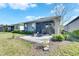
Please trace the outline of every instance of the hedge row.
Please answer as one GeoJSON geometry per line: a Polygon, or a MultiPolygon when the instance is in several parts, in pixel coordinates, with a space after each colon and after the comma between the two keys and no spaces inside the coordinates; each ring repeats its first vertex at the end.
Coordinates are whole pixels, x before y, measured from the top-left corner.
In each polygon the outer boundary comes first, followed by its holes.
{"type": "Polygon", "coordinates": [[[15,30],[11,32],[13,33],[24,34],[33,34],[33,32],[32,31],[28,31],[24,32],[26,31],[15,30]]]}

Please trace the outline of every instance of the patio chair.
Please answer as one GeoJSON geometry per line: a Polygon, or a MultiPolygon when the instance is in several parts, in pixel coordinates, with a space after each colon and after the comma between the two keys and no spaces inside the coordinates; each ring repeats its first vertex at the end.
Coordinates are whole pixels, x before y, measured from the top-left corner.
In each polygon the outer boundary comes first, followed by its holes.
{"type": "Polygon", "coordinates": [[[36,37],[38,37],[43,36],[38,32],[33,35],[36,37]]]}

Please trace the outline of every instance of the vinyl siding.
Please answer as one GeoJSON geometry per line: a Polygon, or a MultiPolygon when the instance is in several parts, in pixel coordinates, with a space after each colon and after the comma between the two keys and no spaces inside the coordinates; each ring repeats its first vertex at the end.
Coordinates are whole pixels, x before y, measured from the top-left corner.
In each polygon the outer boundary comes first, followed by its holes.
{"type": "Polygon", "coordinates": [[[65,31],[71,32],[75,30],[78,30],[79,28],[79,19],[76,20],[69,24],[65,26],[65,31]]]}

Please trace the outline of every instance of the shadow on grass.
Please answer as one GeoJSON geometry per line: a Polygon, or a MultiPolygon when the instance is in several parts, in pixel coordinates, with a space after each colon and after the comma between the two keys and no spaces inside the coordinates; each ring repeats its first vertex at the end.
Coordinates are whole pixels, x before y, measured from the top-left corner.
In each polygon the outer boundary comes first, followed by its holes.
{"type": "Polygon", "coordinates": [[[79,42],[79,39],[75,38],[71,38],[66,40],[67,41],[78,42],[79,42]]]}

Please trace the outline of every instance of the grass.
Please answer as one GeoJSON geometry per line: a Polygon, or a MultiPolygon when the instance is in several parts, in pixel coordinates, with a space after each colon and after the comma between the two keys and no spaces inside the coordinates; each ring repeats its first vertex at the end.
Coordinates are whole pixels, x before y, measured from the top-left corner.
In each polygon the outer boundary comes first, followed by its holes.
{"type": "MultiPolygon", "coordinates": [[[[50,46],[54,47],[49,49],[51,50],[47,52],[37,49],[31,47],[33,47],[33,44],[30,43],[23,40],[16,39],[12,39],[12,35],[14,34],[7,32],[0,32],[0,55],[6,56],[4,55],[9,56],[33,56],[31,55],[35,56],[39,55],[40,56],[44,55],[53,56],[79,56],[79,42],[73,41],[69,42],[71,43],[65,43],[59,42],[55,43],[57,42],[52,42],[56,44],[50,44],[50,46]]],[[[15,34],[14,33],[15,37],[22,36],[24,35],[20,34],[15,34]]]]}
{"type": "Polygon", "coordinates": [[[49,55],[52,56],[52,55],[57,56],[79,56],[79,42],[71,42],[71,44],[65,45],[61,44],[63,45],[59,45],[56,49],[53,50],[55,51],[50,52],[49,55]]]}
{"type": "MultiPolygon", "coordinates": [[[[3,32],[5,33],[1,32],[0,35],[0,55],[29,55],[30,47],[31,49],[31,44],[22,40],[13,39],[9,39],[12,37],[12,33],[3,32]]],[[[21,36],[23,35],[17,34],[15,34],[16,38],[17,36],[21,36]]]]}

